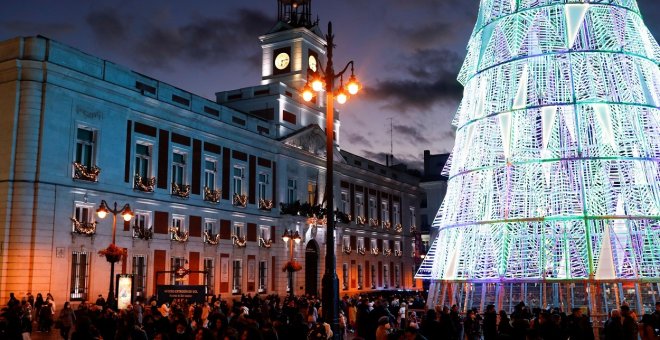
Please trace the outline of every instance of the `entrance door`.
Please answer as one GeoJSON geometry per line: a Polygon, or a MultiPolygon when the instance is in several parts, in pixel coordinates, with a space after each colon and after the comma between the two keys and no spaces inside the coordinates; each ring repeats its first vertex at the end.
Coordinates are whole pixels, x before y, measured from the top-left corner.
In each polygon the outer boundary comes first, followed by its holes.
{"type": "Polygon", "coordinates": [[[315,240],[311,240],[306,246],[305,259],[305,293],[307,294],[319,296],[318,283],[318,272],[319,250],[318,244],[315,240]]]}

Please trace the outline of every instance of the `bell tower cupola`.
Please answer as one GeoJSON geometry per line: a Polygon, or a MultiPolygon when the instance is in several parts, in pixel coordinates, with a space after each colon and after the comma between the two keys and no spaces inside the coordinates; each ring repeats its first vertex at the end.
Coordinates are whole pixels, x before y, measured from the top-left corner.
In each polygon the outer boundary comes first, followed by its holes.
{"type": "Polygon", "coordinates": [[[277,22],[271,30],[260,38],[262,49],[262,84],[268,84],[276,82],[281,82],[296,88],[301,88],[309,76],[318,71],[324,59],[325,53],[324,47],[326,43],[318,24],[318,19],[312,20],[312,0],[277,0],[278,11],[277,22]]]}

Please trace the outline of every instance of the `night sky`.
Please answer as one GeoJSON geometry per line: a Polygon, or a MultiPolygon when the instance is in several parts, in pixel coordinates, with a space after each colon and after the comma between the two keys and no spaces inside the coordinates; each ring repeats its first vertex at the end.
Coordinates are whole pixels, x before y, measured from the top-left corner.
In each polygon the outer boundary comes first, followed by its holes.
{"type": "MultiPolygon", "coordinates": [[[[340,108],[342,149],[384,163],[386,154],[390,152],[390,117],[393,124],[393,151],[396,162],[404,162],[415,168],[421,168],[423,150],[427,149],[434,153],[451,151],[455,136],[451,122],[462,94],[462,87],[456,80],[478,9],[478,0],[317,0],[312,2],[313,17],[319,16],[322,30],[326,32],[328,19],[332,21],[335,34],[335,69],[340,68],[351,59],[355,61],[357,75],[364,84],[363,92],[340,108]]],[[[261,77],[261,49],[257,38],[277,23],[277,0],[155,1],[113,1],[25,0],[6,3],[0,13],[0,41],[17,36],[43,35],[209,99],[215,99],[215,92],[259,85],[261,77]]],[[[660,0],[638,0],[645,21],[656,38],[660,38],[660,20],[654,19],[660,15],[660,0]]]]}

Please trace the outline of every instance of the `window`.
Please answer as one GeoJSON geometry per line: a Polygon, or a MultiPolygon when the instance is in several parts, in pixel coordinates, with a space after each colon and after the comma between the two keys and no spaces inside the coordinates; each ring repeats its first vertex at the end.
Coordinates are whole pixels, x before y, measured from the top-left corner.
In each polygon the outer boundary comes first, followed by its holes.
{"type": "Polygon", "coordinates": [[[374,197],[370,196],[369,199],[369,217],[374,219],[378,219],[376,205],[376,201],[374,197]]]}
{"type": "Polygon", "coordinates": [[[135,159],[135,174],[145,179],[150,177],[151,171],[151,152],[152,146],[150,145],[138,143],[136,144],[135,159]]]}
{"type": "Polygon", "coordinates": [[[218,234],[219,232],[219,225],[217,221],[218,220],[210,219],[205,219],[204,226],[204,230],[208,232],[208,234],[212,236],[218,234]]]}
{"type": "Polygon", "coordinates": [[[214,262],[213,258],[204,258],[204,270],[206,273],[205,278],[205,282],[204,282],[207,294],[214,294],[214,262]]]}
{"type": "Polygon", "coordinates": [[[375,265],[372,264],[371,267],[371,283],[372,289],[375,288],[376,288],[376,269],[375,265]]]}
{"type": "Polygon", "coordinates": [[[397,255],[401,254],[401,245],[400,241],[395,241],[394,244],[394,249],[395,255],[397,255]]]}
{"type": "Polygon", "coordinates": [[[136,294],[138,296],[146,296],[146,292],[147,266],[146,256],[142,255],[134,255],[132,258],[132,273],[134,276],[134,282],[136,294]]]}
{"type": "Polygon", "coordinates": [[[267,226],[260,226],[260,237],[265,241],[267,241],[271,239],[271,237],[270,228],[267,226]]]}
{"type": "Polygon", "coordinates": [[[260,261],[259,264],[259,288],[258,288],[260,293],[265,293],[267,290],[267,261],[260,261]]]}
{"type": "Polygon", "coordinates": [[[416,242],[413,240],[411,243],[411,249],[413,250],[412,255],[412,257],[416,257],[415,256],[417,252],[416,242]]]}
{"type": "Polygon", "coordinates": [[[80,205],[76,205],[75,210],[75,218],[79,223],[88,224],[92,222],[93,222],[93,208],[92,206],[80,205]]]}
{"type": "Polygon", "coordinates": [[[382,200],[381,203],[381,222],[385,223],[390,221],[389,216],[389,204],[386,200],[382,200]]]}
{"type": "Polygon", "coordinates": [[[357,273],[358,289],[362,289],[363,287],[363,269],[362,264],[358,264],[357,267],[357,273]]]}
{"type": "Polygon", "coordinates": [[[364,238],[362,237],[358,237],[357,240],[357,245],[358,249],[364,249],[364,238]]]}
{"type": "Polygon", "coordinates": [[[349,196],[347,191],[342,191],[341,194],[341,211],[346,214],[350,213],[350,205],[349,196]]]}
{"type": "Polygon", "coordinates": [[[344,235],[342,244],[344,248],[348,249],[350,246],[350,236],[348,235],[344,235]]]}
{"type": "Polygon", "coordinates": [[[258,186],[257,190],[258,194],[258,198],[260,201],[263,200],[267,200],[269,199],[267,195],[267,185],[269,181],[269,177],[268,174],[264,173],[259,173],[258,180],[258,186]]]}
{"type": "Polygon", "coordinates": [[[243,190],[244,168],[239,166],[234,166],[233,171],[233,186],[234,194],[241,195],[243,194],[243,190]]]}
{"type": "Polygon", "coordinates": [[[371,239],[371,249],[377,249],[377,239],[371,239]]]}
{"type": "Polygon", "coordinates": [[[355,196],[355,212],[356,216],[364,217],[364,200],[363,195],[359,194],[355,196]]]}
{"type": "Polygon", "coordinates": [[[347,263],[343,263],[342,270],[343,271],[342,276],[342,281],[343,289],[346,290],[348,289],[349,273],[349,268],[347,263]]]}
{"type": "Polygon", "coordinates": [[[183,186],[185,182],[185,173],[186,155],[178,152],[174,152],[172,156],[172,183],[179,186],[183,186]]]}
{"type": "Polygon", "coordinates": [[[75,155],[75,162],[85,166],[85,167],[90,168],[94,165],[94,151],[95,135],[95,131],[84,127],[77,127],[77,135],[75,155]]]}
{"type": "Polygon", "coordinates": [[[291,204],[297,201],[297,180],[295,179],[289,178],[287,181],[287,203],[291,204]]]}
{"type": "Polygon", "coordinates": [[[184,267],[186,261],[184,257],[171,257],[171,263],[170,261],[171,266],[170,269],[172,272],[170,275],[170,279],[171,285],[183,285],[184,283],[185,277],[178,277],[175,273],[176,270],[181,267],[184,267]]]}
{"type": "Polygon", "coordinates": [[[397,204],[393,204],[392,211],[393,209],[393,220],[392,222],[394,226],[395,226],[400,223],[399,214],[399,205],[397,204]]]}
{"type": "Polygon", "coordinates": [[[233,273],[232,289],[232,293],[240,293],[241,289],[242,273],[242,268],[241,264],[242,264],[241,260],[234,260],[233,262],[232,275],[233,273]]]}
{"type": "Polygon", "coordinates": [[[400,270],[399,265],[395,265],[394,268],[394,278],[395,282],[394,283],[396,288],[399,288],[400,284],[400,270]]]}
{"type": "Polygon", "coordinates": [[[172,218],[172,227],[176,228],[180,231],[178,232],[184,232],[187,230],[185,224],[185,217],[180,215],[173,215],[172,218]]]}
{"type": "Polygon", "coordinates": [[[204,184],[205,188],[207,188],[214,191],[216,186],[215,182],[217,171],[217,162],[212,159],[206,159],[204,165],[204,184]]]}
{"type": "Polygon", "coordinates": [[[389,273],[388,269],[388,265],[383,265],[383,288],[388,288],[389,273]]]}
{"type": "Polygon", "coordinates": [[[135,211],[133,221],[133,227],[134,225],[133,233],[133,237],[138,237],[137,233],[138,233],[139,230],[145,231],[149,229],[150,227],[149,223],[150,219],[150,214],[149,212],[139,211],[135,211]]]}
{"type": "Polygon", "coordinates": [[[234,225],[233,232],[234,230],[234,235],[235,235],[240,238],[242,238],[244,235],[244,224],[239,222],[235,222],[234,225]]]}
{"type": "Polygon", "coordinates": [[[308,201],[311,205],[315,205],[316,203],[317,189],[317,183],[314,181],[308,181],[307,188],[307,196],[308,201]]]}
{"type": "Polygon", "coordinates": [[[85,252],[81,252],[73,251],[72,256],[71,267],[70,300],[75,301],[83,301],[87,300],[89,291],[88,292],[89,268],[89,255],[85,252]]]}
{"type": "Polygon", "coordinates": [[[382,250],[384,254],[386,250],[389,250],[389,244],[388,240],[383,240],[383,246],[382,244],[383,249],[382,250]]]}

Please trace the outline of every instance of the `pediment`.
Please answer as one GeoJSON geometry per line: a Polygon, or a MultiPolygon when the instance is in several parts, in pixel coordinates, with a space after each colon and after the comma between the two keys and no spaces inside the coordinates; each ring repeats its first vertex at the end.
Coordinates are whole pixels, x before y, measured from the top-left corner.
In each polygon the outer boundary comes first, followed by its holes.
{"type": "MultiPolygon", "coordinates": [[[[300,149],[320,157],[325,158],[326,156],[326,135],[324,130],[317,124],[312,124],[284,137],[281,141],[285,144],[300,149]]],[[[336,145],[335,144],[333,152],[334,161],[345,163],[345,161],[341,155],[336,145]]]]}

